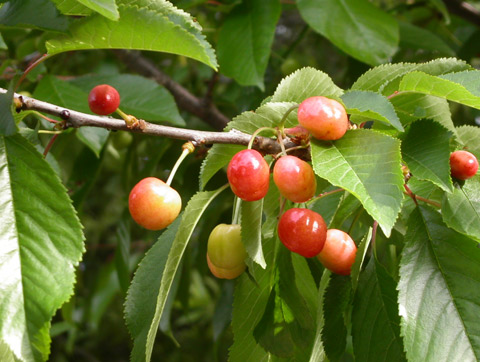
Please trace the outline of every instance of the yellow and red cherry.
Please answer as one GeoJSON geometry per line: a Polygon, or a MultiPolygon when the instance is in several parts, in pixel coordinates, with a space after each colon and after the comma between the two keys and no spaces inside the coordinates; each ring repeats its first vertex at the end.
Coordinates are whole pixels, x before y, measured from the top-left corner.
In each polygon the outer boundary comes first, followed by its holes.
{"type": "Polygon", "coordinates": [[[337,274],[344,275],[350,275],[352,264],[354,263],[357,249],[356,245],[350,236],[344,231],[336,229],[328,229],[325,244],[321,252],[317,256],[321,263],[328,269],[337,274]]]}
{"type": "Polygon", "coordinates": [[[314,96],[304,100],[299,106],[297,114],[300,125],[307,129],[312,135],[314,137],[320,140],[337,140],[344,136],[349,127],[349,121],[344,106],[335,100],[320,96],[314,96]]]}
{"type": "Polygon", "coordinates": [[[148,177],[143,179],[134,186],[129,195],[129,210],[132,217],[136,223],[149,230],[159,230],[163,229],[172,223],[177,217],[181,209],[181,198],[177,191],[159,179],[154,177],[148,177]]]}
{"type": "Polygon", "coordinates": [[[268,164],[263,157],[258,151],[251,149],[247,149],[241,151],[234,155],[229,164],[227,170],[227,177],[233,193],[241,199],[247,201],[254,201],[262,199],[267,194],[269,186],[269,176],[270,172],[268,164]]]}
{"type": "Polygon", "coordinates": [[[246,268],[245,259],[247,254],[241,239],[241,227],[237,224],[219,224],[211,232],[208,240],[207,249],[207,262],[212,274],[220,278],[229,279],[237,278],[246,268]]]}
{"type": "Polygon", "coordinates": [[[323,248],[326,238],[327,227],[321,215],[309,209],[301,208],[293,208],[286,211],[280,218],[278,225],[278,235],[280,240],[288,249],[305,257],[313,257],[319,254],[323,248]]]}
{"type": "Polygon", "coordinates": [[[451,175],[455,178],[461,180],[466,180],[474,176],[477,172],[479,167],[479,163],[476,157],[471,153],[467,151],[461,150],[453,152],[450,156],[450,163],[451,175]]]}
{"type": "Polygon", "coordinates": [[[108,115],[114,112],[118,109],[120,102],[120,96],[118,92],[115,88],[111,86],[106,84],[101,84],[103,85],[98,85],[91,90],[88,97],[88,103],[90,108],[93,113],[100,115],[108,115]]]}
{"type": "Polygon", "coordinates": [[[316,179],[312,167],[306,162],[295,156],[287,155],[277,160],[273,169],[273,179],[281,194],[289,200],[295,203],[302,203],[307,201],[315,195],[316,187],[316,179]]]}

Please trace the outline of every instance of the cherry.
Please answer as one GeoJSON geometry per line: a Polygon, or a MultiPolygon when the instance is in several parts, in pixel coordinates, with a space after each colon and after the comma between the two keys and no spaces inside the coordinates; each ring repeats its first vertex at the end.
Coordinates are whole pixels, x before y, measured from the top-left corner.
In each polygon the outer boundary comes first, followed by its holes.
{"type": "Polygon", "coordinates": [[[169,186],[160,179],[153,177],[147,177],[136,184],[131,191],[129,197],[129,208],[132,218],[140,225],[149,230],[160,230],[171,224],[177,217],[181,209],[181,198],[177,191],[169,186]]]}
{"type": "Polygon", "coordinates": [[[288,249],[305,257],[313,257],[320,253],[325,243],[327,227],[321,215],[311,210],[303,208],[293,208],[286,211],[281,217],[278,224],[278,234],[281,241],[288,249]]]}
{"type": "Polygon", "coordinates": [[[207,262],[212,273],[219,278],[231,279],[235,278],[243,272],[246,268],[245,259],[247,255],[241,239],[241,227],[237,224],[219,224],[211,232],[208,240],[207,251],[207,262]]]}
{"type": "Polygon", "coordinates": [[[280,192],[284,197],[293,202],[298,203],[306,202],[315,195],[316,187],[316,182],[315,175],[311,166],[306,162],[294,156],[287,155],[282,157],[276,161],[273,171],[273,179],[280,192]]]}
{"type": "Polygon", "coordinates": [[[334,229],[328,229],[325,244],[322,251],[316,256],[325,267],[335,273],[343,275],[349,275],[351,271],[351,268],[355,260],[357,248],[354,242],[350,236],[342,230],[334,229]]]}
{"type": "Polygon", "coordinates": [[[89,106],[92,112],[99,115],[108,115],[116,111],[119,106],[120,102],[120,96],[117,90],[111,86],[106,84],[101,84],[103,85],[98,85],[91,90],[89,94],[88,99],[89,106]]]}
{"type": "Polygon", "coordinates": [[[270,172],[268,164],[263,157],[258,151],[251,149],[247,149],[241,151],[234,155],[229,164],[227,170],[227,176],[232,190],[240,199],[247,201],[254,201],[262,199],[267,193],[269,186],[269,176],[270,172]]]}
{"type": "Polygon", "coordinates": [[[479,163],[476,157],[472,153],[462,150],[451,153],[450,157],[450,161],[451,175],[457,179],[462,180],[466,180],[474,176],[477,172],[479,167],[479,163]]]}
{"type": "Polygon", "coordinates": [[[342,104],[341,104],[335,100],[320,96],[316,96],[305,99],[299,106],[297,115],[299,123],[311,133],[316,138],[320,140],[336,140],[341,138],[345,134],[349,127],[349,121],[345,109],[342,104]]]}

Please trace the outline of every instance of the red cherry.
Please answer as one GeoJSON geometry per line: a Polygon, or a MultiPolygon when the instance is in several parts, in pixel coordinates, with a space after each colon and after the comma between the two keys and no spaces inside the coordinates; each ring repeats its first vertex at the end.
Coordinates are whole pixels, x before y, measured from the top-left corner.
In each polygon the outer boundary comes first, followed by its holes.
{"type": "Polygon", "coordinates": [[[270,171],[267,163],[258,151],[250,149],[246,149],[239,152],[233,157],[228,166],[227,171],[227,176],[232,190],[240,199],[247,201],[255,201],[263,198],[267,193],[269,186],[269,177],[270,171]]]}
{"type": "Polygon", "coordinates": [[[140,225],[149,230],[160,230],[171,224],[177,217],[181,209],[181,198],[177,191],[166,184],[162,180],[152,177],[147,177],[136,184],[131,191],[129,197],[129,208],[132,218],[140,225]]]}
{"type": "Polygon", "coordinates": [[[120,102],[120,96],[117,90],[109,85],[105,84],[96,86],[92,89],[88,97],[89,106],[92,112],[99,115],[108,115],[116,111],[119,106],[120,102]]]}
{"type": "Polygon", "coordinates": [[[281,241],[288,249],[305,257],[313,257],[320,253],[325,243],[327,227],[321,215],[311,210],[302,208],[293,208],[286,211],[280,218],[278,226],[278,234],[281,241]]]}
{"type": "Polygon", "coordinates": [[[328,229],[325,244],[322,251],[316,256],[325,267],[335,273],[343,275],[349,275],[351,271],[351,268],[355,260],[357,248],[354,242],[350,236],[342,230],[334,229],[328,229]]]}
{"type": "Polygon", "coordinates": [[[474,176],[477,172],[479,167],[479,163],[476,157],[472,153],[462,150],[453,152],[450,156],[450,163],[451,173],[454,178],[461,180],[466,180],[474,176]]]}
{"type": "Polygon", "coordinates": [[[276,161],[273,171],[273,179],[281,194],[289,200],[296,203],[300,203],[305,202],[312,198],[315,194],[316,188],[316,182],[315,175],[311,166],[306,162],[294,156],[287,155],[282,157],[276,161]]]}
{"type": "Polygon", "coordinates": [[[299,106],[297,115],[299,123],[311,133],[316,138],[320,140],[336,140],[341,138],[345,134],[349,127],[349,121],[345,109],[342,104],[341,104],[335,100],[320,96],[317,96],[308,98],[302,102],[299,106]]]}

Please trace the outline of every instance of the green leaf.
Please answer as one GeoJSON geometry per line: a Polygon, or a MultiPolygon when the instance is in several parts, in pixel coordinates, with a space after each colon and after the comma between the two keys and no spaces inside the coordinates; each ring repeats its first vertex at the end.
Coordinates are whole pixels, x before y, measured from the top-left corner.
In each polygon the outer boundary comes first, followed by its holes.
{"type": "Polygon", "coordinates": [[[352,289],[354,293],[357,288],[361,271],[372,237],[372,228],[369,228],[368,233],[366,234],[358,245],[354,263],[351,269],[351,275],[352,289]]]}
{"type": "Polygon", "coordinates": [[[416,92],[435,96],[439,97],[475,108],[480,109],[480,92],[475,90],[476,85],[479,78],[480,71],[471,71],[456,73],[460,76],[448,75],[438,76],[433,76],[419,71],[415,71],[404,76],[400,82],[399,91],[412,92],[416,92]]]}
{"type": "Polygon", "coordinates": [[[239,145],[214,144],[208,152],[207,156],[203,162],[201,168],[199,176],[200,185],[200,189],[204,189],[209,180],[220,170],[229,163],[233,156],[238,152],[247,147],[239,145]]]}
{"type": "Polygon", "coordinates": [[[427,50],[437,52],[442,55],[454,56],[455,52],[450,47],[450,46],[439,37],[432,32],[428,30],[403,21],[399,21],[400,41],[400,45],[407,48],[427,50]]]}
{"type": "Polygon", "coordinates": [[[64,32],[67,30],[69,25],[68,18],[60,14],[52,2],[48,0],[10,0],[3,5],[0,9],[0,26],[14,27],[19,28],[37,28],[42,30],[46,30],[64,32]]]}
{"type": "Polygon", "coordinates": [[[266,268],[266,264],[263,253],[262,244],[262,237],[261,233],[263,210],[263,199],[254,202],[242,201],[241,204],[241,231],[242,241],[250,258],[264,269],[266,268]]]}
{"type": "Polygon", "coordinates": [[[395,80],[412,71],[417,70],[433,75],[438,75],[453,72],[457,72],[465,70],[472,69],[465,61],[453,58],[440,58],[424,63],[402,63],[386,64],[375,67],[371,69],[358,78],[356,82],[352,85],[352,89],[376,91],[380,91],[387,96],[393,93],[393,90],[383,91],[388,84],[395,80]]]}
{"type": "Polygon", "coordinates": [[[431,120],[420,120],[413,123],[407,133],[402,145],[402,152],[403,158],[409,168],[412,175],[420,179],[430,181],[448,192],[453,192],[453,186],[450,175],[450,168],[449,159],[450,153],[449,146],[449,142],[452,135],[449,131],[439,124],[431,120]]]}
{"type": "Polygon", "coordinates": [[[444,195],[442,206],[442,216],[445,223],[451,228],[480,242],[480,176],[476,176],[466,181],[463,186],[456,185],[453,191],[453,193],[444,195]]]}
{"type": "Polygon", "coordinates": [[[291,102],[300,103],[307,98],[314,96],[323,96],[337,99],[343,94],[343,90],[334,84],[331,78],[326,73],[313,68],[307,67],[298,70],[288,76],[281,81],[277,87],[273,96],[272,97],[271,102],[291,102]]]}
{"type": "Polygon", "coordinates": [[[7,137],[0,137],[0,187],[2,191],[0,201],[0,288],[0,335],[17,359],[29,361],[47,360],[50,350],[50,338],[49,334],[50,322],[59,307],[71,297],[75,280],[75,268],[78,264],[84,251],[82,227],[72,206],[66,190],[53,170],[31,144],[19,135],[7,137]]]}
{"type": "Polygon", "coordinates": [[[353,115],[353,121],[355,116],[377,120],[392,126],[401,131],[405,130],[399,120],[394,108],[388,99],[382,95],[371,91],[351,91],[343,94],[341,98],[347,109],[347,113],[353,115]]]}
{"type": "Polygon", "coordinates": [[[0,134],[7,136],[11,136],[17,132],[17,128],[15,120],[12,114],[12,108],[13,92],[9,91],[6,93],[0,93],[0,134]]]}
{"type": "Polygon", "coordinates": [[[302,17],[314,30],[324,36],[339,48],[356,59],[371,65],[387,62],[396,51],[399,39],[398,25],[395,18],[377,7],[367,0],[298,0],[297,5],[302,17]],[[342,26],[338,27],[341,22],[342,26]]]}
{"type": "Polygon", "coordinates": [[[49,0],[54,3],[57,8],[62,14],[76,16],[86,16],[91,15],[93,11],[89,8],[81,4],[76,0],[49,0]]]}
{"type": "MultiPolygon", "coordinates": [[[[322,332],[324,325],[323,309],[324,305],[323,302],[319,302],[318,305],[317,314],[316,333],[313,346],[312,351],[309,362],[323,362],[327,360],[322,340],[322,332]]],[[[327,269],[324,269],[320,282],[318,290],[318,294],[317,301],[323,301],[325,297],[326,290],[329,284],[331,272],[327,269]]]]}
{"type": "Polygon", "coordinates": [[[125,320],[130,333],[134,341],[134,345],[131,355],[131,361],[143,361],[147,360],[147,337],[155,316],[158,294],[168,256],[180,224],[181,219],[179,216],[159,238],[156,242],[143,258],[138,267],[128,291],[125,304],[125,320]]]}
{"type": "Polygon", "coordinates": [[[7,50],[8,48],[8,47],[5,42],[0,32],[0,49],[3,50],[7,50]]]}
{"type": "Polygon", "coordinates": [[[446,6],[443,1],[444,0],[429,0],[429,3],[435,7],[442,15],[445,19],[445,22],[448,26],[450,23],[450,15],[446,6]]]}
{"type": "Polygon", "coordinates": [[[312,161],[315,173],[329,182],[350,192],[360,200],[368,213],[377,221],[385,234],[389,236],[400,210],[403,197],[403,177],[401,169],[400,144],[398,140],[386,135],[370,130],[359,129],[348,131],[343,138],[334,142],[312,142],[312,161]]]}
{"type": "Polygon", "coordinates": [[[264,83],[263,78],[268,63],[270,52],[274,37],[276,25],[281,12],[281,6],[279,0],[266,0],[262,1],[252,0],[245,0],[228,15],[219,33],[217,45],[218,59],[221,69],[222,74],[234,78],[239,84],[246,85],[255,85],[264,91],[264,83]]]}
{"type": "Polygon", "coordinates": [[[166,262],[159,289],[157,291],[157,296],[155,313],[149,327],[145,349],[146,360],[150,361],[153,346],[161,316],[164,310],[166,303],[175,275],[180,264],[181,259],[190,239],[194,229],[203,213],[214,198],[227,187],[225,185],[216,191],[204,192],[199,192],[190,199],[184,211],[179,228],[179,230],[175,237],[166,262]]]}
{"type": "Polygon", "coordinates": [[[351,291],[352,286],[348,277],[342,276],[335,274],[331,274],[330,282],[325,292],[323,303],[324,325],[322,332],[322,340],[325,351],[330,361],[338,361],[343,354],[346,348],[347,330],[345,322],[344,315],[347,311],[350,303],[351,291]]]}
{"type": "Polygon", "coordinates": [[[116,75],[88,76],[77,78],[71,82],[88,94],[93,87],[99,84],[108,84],[116,88],[120,95],[121,99],[120,107],[125,113],[134,115],[139,118],[155,123],[163,121],[169,122],[177,126],[185,126],[185,122],[180,114],[175,101],[173,97],[165,88],[154,81],[140,76],[127,74],[114,74],[116,75]]]}
{"type": "Polygon", "coordinates": [[[115,0],[77,0],[78,2],[100,14],[109,19],[115,21],[119,19],[119,14],[115,0]]]}
{"type": "Polygon", "coordinates": [[[398,313],[396,283],[380,264],[376,262],[375,258],[371,258],[366,269],[361,275],[352,310],[352,333],[354,354],[357,361],[383,361],[387,362],[400,361],[406,361],[402,340],[400,336],[400,318],[398,313]]]}
{"type": "Polygon", "coordinates": [[[253,329],[261,320],[268,302],[273,280],[272,275],[274,271],[273,263],[275,243],[275,238],[270,238],[263,241],[264,254],[267,266],[265,270],[255,263],[248,271],[254,275],[256,283],[251,280],[245,273],[237,279],[235,288],[234,297],[232,322],[232,326],[234,341],[229,351],[229,361],[235,362],[254,361],[261,361],[268,360],[270,354],[263,349],[256,341],[253,335],[253,329]]]}
{"type": "Polygon", "coordinates": [[[97,14],[76,21],[70,27],[70,34],[54,38],[48,41],[46,45],[49,54],[55,54],[66,51],[88,49],[130,49],[147,50],[171,53],[185,56],[203,62],[216,70],[217,64],[214,52],[202,33],[200,25],[188,14],[176,8],[169,1],[159,0],[154,2],[147,0],[117,0],[120,17],[119,21],[113,21],[97,14]]]}
{"type": "Polygon", "coordinates": [[[480,159],[480,127],[470,126],[462,126],[457,128],[458,138],[465,147],[465,149],[474,154],[478,158],[476,159],[480,159]]]}
{"type": "Polygon", "coordinates": [[[398,300],[401,319],[401,328],[407,359],[422,361],[471,361],[480,359],[480,331],[478,321],[480,310],[480,251],[476,242],[446,227],[443,223],[439,213],[429,208],[419,207],[410,216],[400,267],[400,280],[398,286],[399,296],[398,300]]]}

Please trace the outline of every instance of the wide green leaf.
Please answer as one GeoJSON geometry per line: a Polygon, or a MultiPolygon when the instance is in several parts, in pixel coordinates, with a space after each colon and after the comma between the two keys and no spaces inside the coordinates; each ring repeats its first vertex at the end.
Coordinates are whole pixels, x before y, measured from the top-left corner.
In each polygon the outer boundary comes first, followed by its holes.
{"type": "Polygon", "coordinates": [[[372,256],[365,271],[361,274],[352,310],[352,331],[354,355],[357,361],[383,361],[387,362],[400,361],[406,361],[402,340],[400,336],[400,319],[398,313],[396,283],[372,256]]]}
{"type": "Polygon", "coordinates": [[[0,93],[0,134],[7,136],[11,136],[17,132],[17,128],[15,120],[12,114],[12,93],[9,92],[5,93],[0,93]]]}
{"type": "Polygon", "coordinates": [[[75,280],[75,268],[78,264],[84,251],[82,227],[65,189],[55,172],[29,142],[19,135],[7,137],[0,137],[0,187],[2,191],[0,198],[0,280],[0,336],[17,358],[26,361],[39,361],[46,360],[50,352],[50,338],[49,334],[50,322],[59,307],[71,297],[75,280]]]}
{"type": "Polygon", "coordinates": [[[89,8],[83,5],[76,0],[49,0],[54,3],[57,8],[61,13],[66,15],[81,16],[86,16],[91,15],[93,11],[89,8]]]}
{"type": "Polygon", "coordinates": [[[378,222],[384,233],[388,236],[397,218],[403,197],[403,177],[401,169],[400,148],[400,142],[392,137],[369,130],[358,129],[347,132],[343,138],[334,142],[312,142],[312,161],[315,173],[331,183],[348,191],[359,199],[369,214],[378,222]]]}
{"type": "Polygon", "coordinates": [[[158,51],[182,55],[202,62],[216,69],[217,65],[214,51],[201,32],[201,26],[188,14],[178,9],[166,0],[158,0],[154,2],[147,0],[116,0],[120,17],[118,21],[114,21],[97,14],[78,20],[71,25],[69,35],[61,36],[49,40],[46,45],[49,54],[55,54],[66,51],[92,49],[112,49],[116,48],[158,51]]]}
{"type": "Polygon", "coordinates": [[[158,240],[147,253],[139,265],[128,291],[125,304],[125,318],[127,326],[134,342],[133,349],[131,353],[131,361],[143,361],[147,360],[146,350],[148,333],[155,315],[157,299],[160,286],[168,256],[182,218],[178,217],[159,238],[158,240]]]}
{"type": "Polygon", "coordinates": [[[452,48],[439,37],[432,32],[424,28],[419,27],[410,23],[399,21],[400,41],[400,46],[415,49],[429,50],[447,56],[454,56],[455,54],[452,48]]]}
{"type": "Polygon", "coordinates": [[[458,137],[460,142],[465,146],[465,149],[472,153],[480,160],[480,127],[470,126],[462,126],[457,129],[458,137]]]}
{"type": "Polygon", "coordinates": [[[343,94],[343,90],[334,84],[331,78],[325,73],[319,70],[309,67],[305,67],[294,72],[282,80],[277,87],[272,97],[271,102],[293,102],[300,103],[307,98],[314,96],[323,96],[331,98],[338,98],[343,94]]]}
{"type": "Polygon", "coordinates": [[[455,185],[453,193],[444,195],[442,206],[442,215],[443,219],[448,226],[459,232],[467,235],[475,239],[480,243],[480,176],[476,176],[464,182],[463,186],[455,185]]]}
{"type": "Polygon", "coordinates": [[[242,201],[238,198],[237,202],[241,202],[241,231],[242,241],[249,256],[254,262],[258,264],[264,269],[266,268],[266,264],[263,253],[262,242],[262,233],[263,203],[263,199],[256,201],[248,202],[250,201],[242,201]]]}
{"type": "Polygon", "coordinates": [[[397,22],[395,18],[377,7],[367,0],[298,0],[297,5],[302,17],[313,29],[324,36],[343,51],[355,58],[370,65],[376,65],[388,61],[397,49],[399,38],[399,31],[397,22]]]}
{"type": "Polygon", "coordinates": [[[446,227],[439,213],[427,207],[419,207],[410,216],[400,267],[400,280],[398,286],[399,296],[398,300],[401,319],[401,333],[403,337],[406,354],[409,360],[428,361],[472,361],[480,359],[480,328],[478,322],[480,311],[480,251],[476,242],[446,227]]]}
{"type": "Polygon", "coordinates": [[[412,175],[420,179],[430,181],[444,190],[448,192],[453,192],[453,187],[450,175],[449,155],[450,157],[449,142],[452,135],[449,131],[439,124],[431,120],[425,119],[413,123],[407,133],[401,147],[403,158],[409,168],[412,175]]]}
{"type": "Polygon", "coordinates": [[[397,115],[393,106],[385,96],[371,91],[350,91],[343,94],[341,98],[344,103],[348,113],[353,117],[349,118],[354,121],[357,117],[362,122],[370,119],[377,120],[394,127],[400,131],[404,130],[397,115]]]}
{"type": "Polygon", "coordinates": [[[155,312],[152,320],[150,324],[146,340],[145,353],[146,361],[150,361],[152,351],[159,323],[163,313],[173,280],[179,267],[181,259],[193,232],[200,218],[208,206],[218,194],[227,187],[224,186],[215,191],[209,191],[199,192],[190,199],[184,211],[179,228],[174,240],[168,256],[162,276],[160,286],[157,292],[157,296],[155,312]]]}
{"type": "Polygon", "coordinates": [[[77,0],[78,2],[100,14],[111,20],[115,21],[119,19],[119,14],[115,0],[77,0]]]}
{"type": "Polygon", "coordinates": [[[239,84],[246,85],[253,85],[257,86],[263,90],[264,86],[263,78],[268,62],[277,22],[281,12],[280,0],[265,0],[261,1],[253,0],[245,0],[228,15],[219,33],[217,45],[218,59],[221,69],[222,74],[234,78],[239,84]]]}

